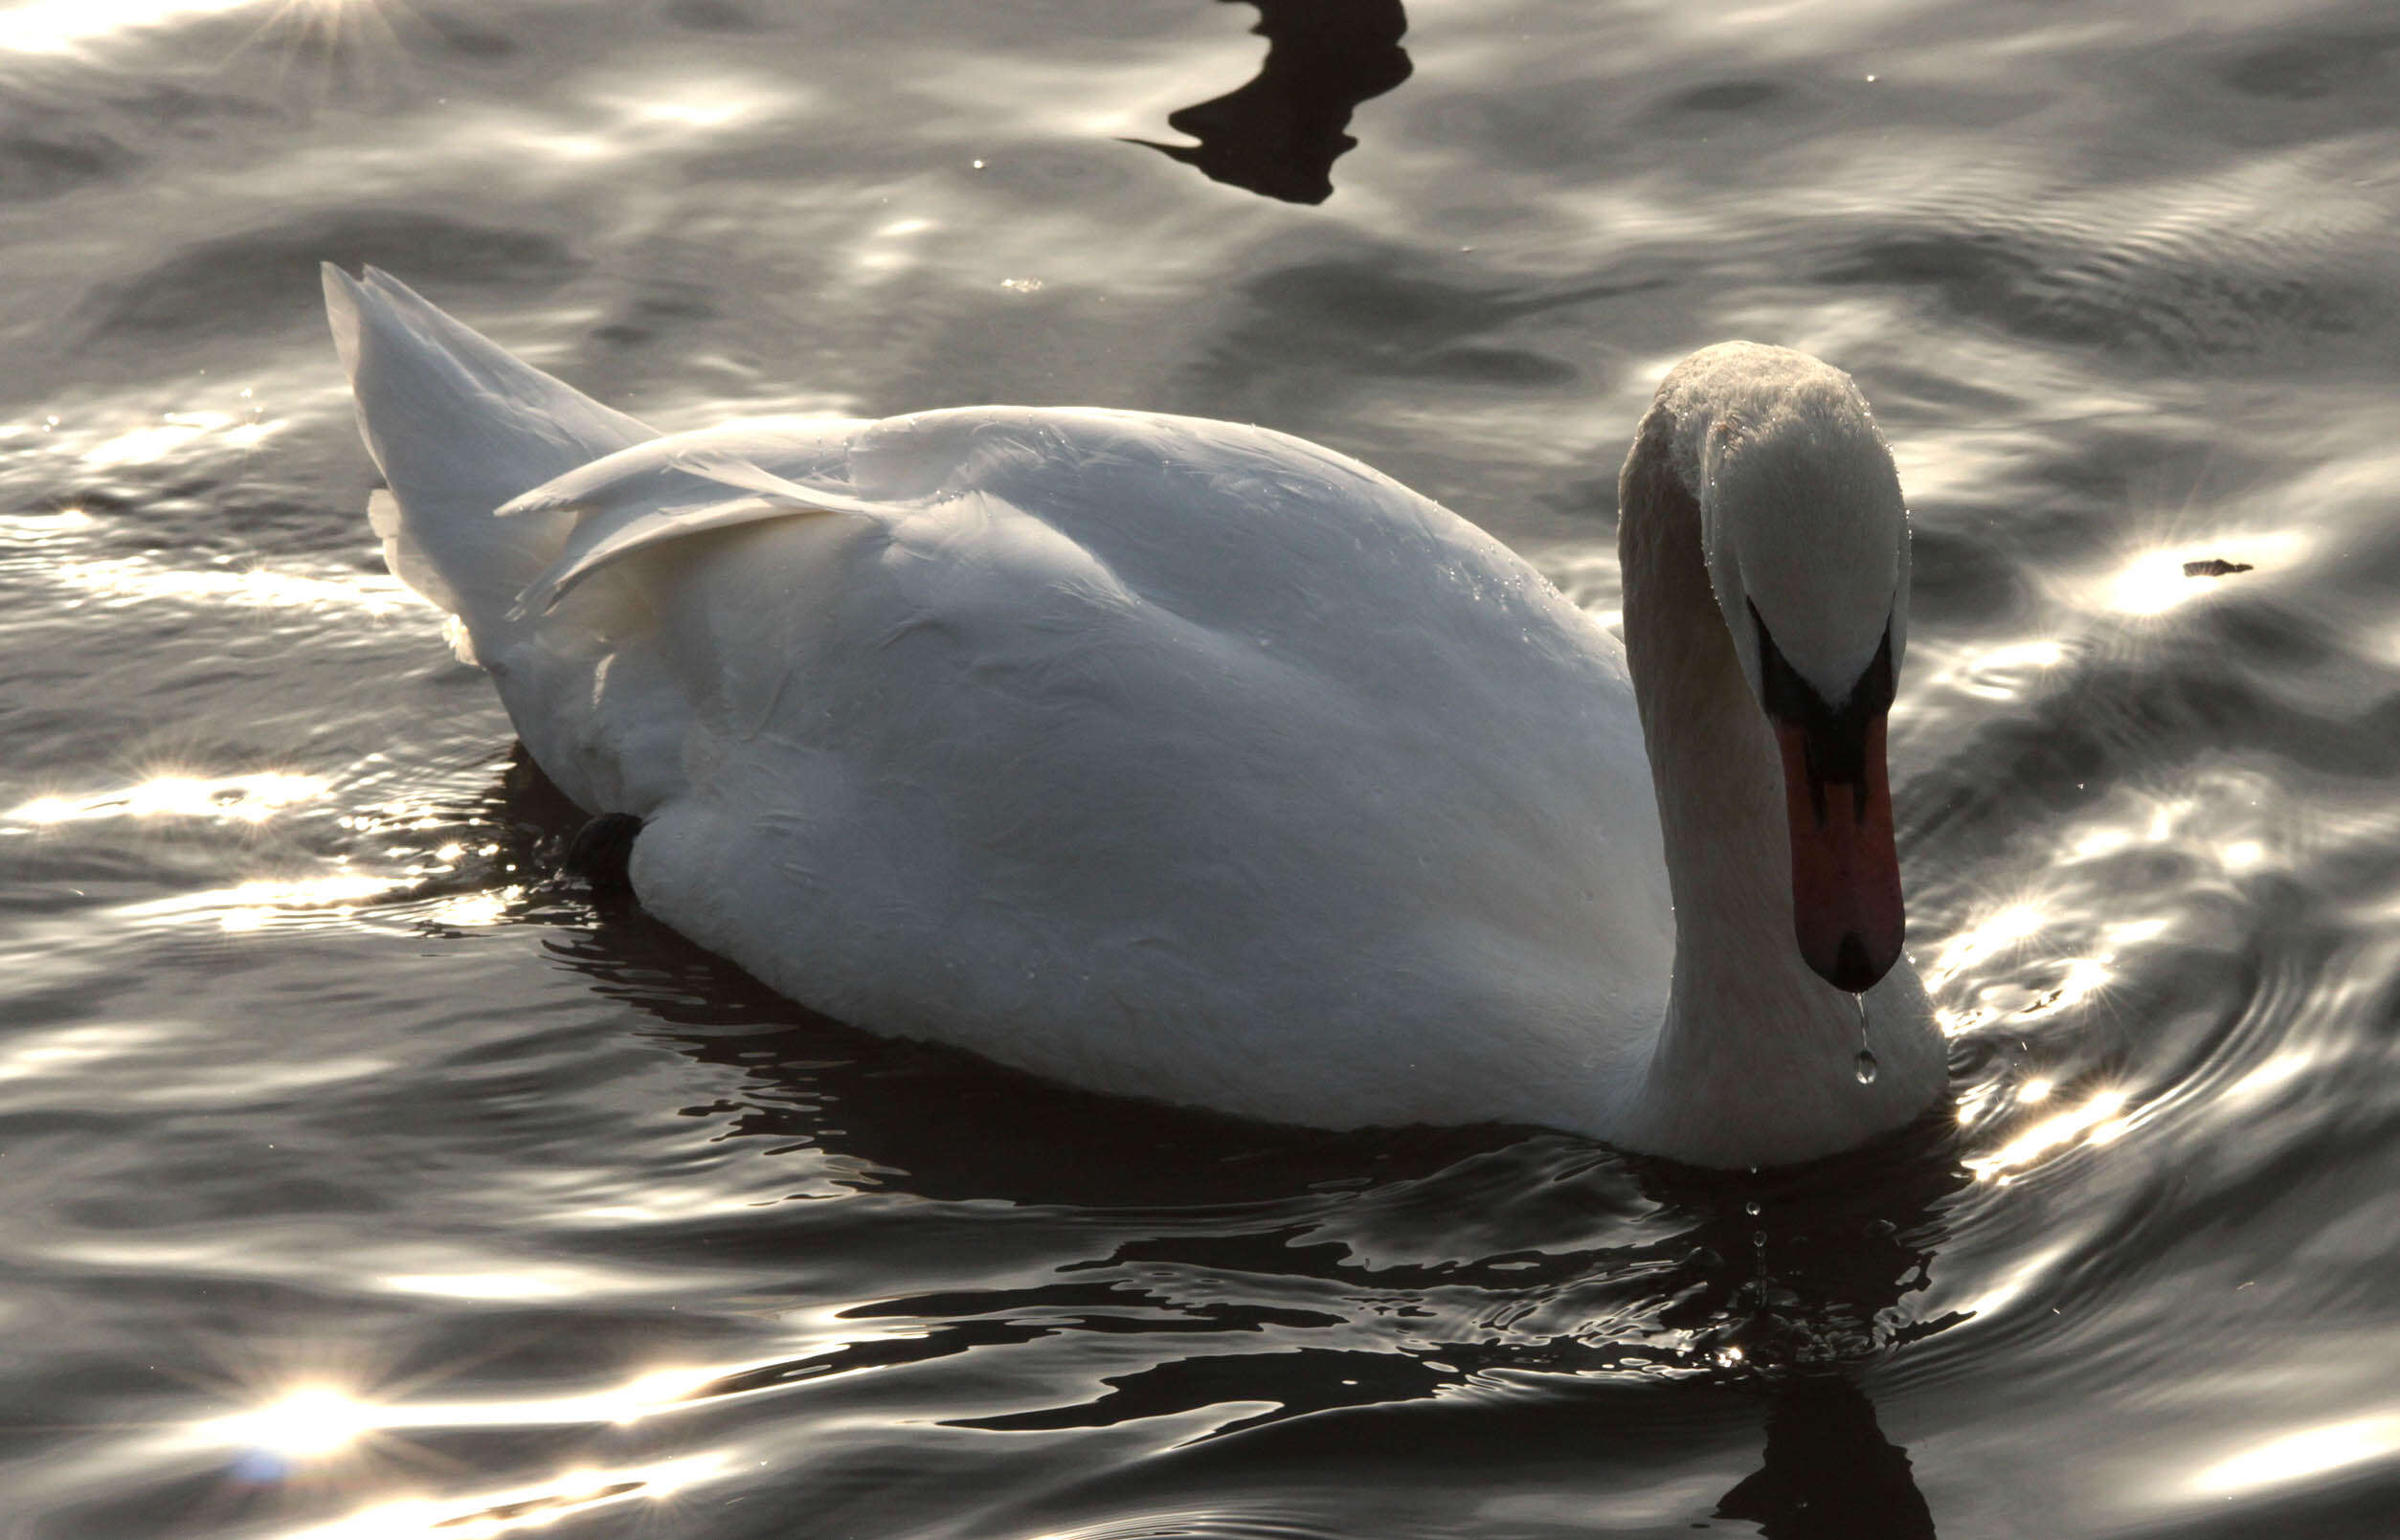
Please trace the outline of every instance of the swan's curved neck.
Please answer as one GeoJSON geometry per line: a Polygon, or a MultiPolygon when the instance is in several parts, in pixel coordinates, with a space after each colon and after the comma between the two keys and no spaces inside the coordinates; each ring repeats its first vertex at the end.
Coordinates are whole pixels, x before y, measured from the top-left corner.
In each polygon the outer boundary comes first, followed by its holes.
{"type": "Polygon", "coordinates": [[[1811,971],[1795,942],[1789,837],[1778,751],[1770,724],[1750,691],[1713,591],[1703,550],[1702,508],[1674,467],[1675,417],[1663,403],[1646,416],[1621,477],[1619,548],[1624,580],[1624,636],[1654,782],[1677,930],[1671,999],[1634,1116],[1655,1147],[1712,1164],[1762,1164],[1842,1149],[1899,1121],[1930,1099],[1927,1060],[1940,1061],[1921,991],[1904,962],[1869,994],[1879,1071],[1873,1085],[1858,1082],[1859,1020],[1854,1000],[1811,971]]]}

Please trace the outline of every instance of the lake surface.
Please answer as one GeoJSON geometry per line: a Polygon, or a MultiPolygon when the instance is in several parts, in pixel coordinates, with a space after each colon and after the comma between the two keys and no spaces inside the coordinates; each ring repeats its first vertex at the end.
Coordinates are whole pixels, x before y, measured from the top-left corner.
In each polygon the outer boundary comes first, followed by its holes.
{"type": "Polygon", "coordinates": [[[2400,24],[2388,5],[1902,1],[1737,7],[1545,0],[1327,0],[1258,10],[1211,0],[641,3],[34,0],[0,24],[0,1532],[12,1537],[2391,1537],[2400,1510],[2400,24]],[[815,1017],[553,872],[572,815],[521,765],[495,696],[381,567],[362,511],[372,481],[319,312],[316,261],[375,262],[571,381],[666,430],[781,411],[873,414],[982,401],[1102,404],[1253,419],[1361,456],[1501,535],[1597,614],[1616,609],[1612,481],[1634,420],[1672,358],[1729,335],[1808,347],[1856,374],[1895,446],[1917,520],[1915,621],[1892,743],[1916,956],[1953,1033],[1955,1109],[1886,1147],[1800,1172],[1702,1176],[1525,1129],[1296,1132],[1083,1095],[815,1017]]]}

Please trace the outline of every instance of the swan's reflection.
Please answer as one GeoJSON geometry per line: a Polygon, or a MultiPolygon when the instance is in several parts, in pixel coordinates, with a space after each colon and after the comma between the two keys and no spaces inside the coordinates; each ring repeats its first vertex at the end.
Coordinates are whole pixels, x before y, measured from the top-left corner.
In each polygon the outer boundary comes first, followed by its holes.
{"type": "Polygon", "coordinates": [[[1852,1380],[1843,1375],[1804,1375],[1779,1385],[1770,1399],[1763,1467],[1725,1494],[1715,1516],[1757,1523],[1767,1540],[1932,1540],[1936,1531],[1930,1510],[1915,1483],[1907,1454],[1882,1435],[1872,1402],[1852,1380]]]}
{"type": "Polygon", "coordinates": [[[1255,32],[1268,39],[1268,52],[1257,77],[1226,95],[1174,112],[1169,126],[1200,142],[1188,146],[1135,140],[1196,167],[1212,179],[1288,202],[1316,204],[1330,197],[1332,163],[1357,144],[1345,130],[1355,106],[1407,80],[1412,67],[1400,43],[1407,26],[1400,0],[1246,0],[1263,13],[1255,32]]]}
{"type": "MultiPolygon", "coordinates": [[[[885,1041],[812,1016],[621,906],[558,932],[552,949],[601,989],[663,1022],[662,1041],[742,1077],[712,1108],[722,1136],[756,1137],[834,1165],[859,1189],[1088,1216],[1078,1254],[1028,1281],[1021,1263],[995,1285],[860,1302],[840,1312],[859,1329],[847,1344],[719,1376],[693,1399],[774,1392],[812,1380],[1088,1333],[1159,1340],[1099,1382],[1030,1378],[1008,1389],[1021,1401],[949,1423],[1005,1433],[1095,1428],[1225,1408],[1211,1432],[1143,1477],[1203,1486],[1235,1464],[1321,1463],[1348,1484],[1407,1447],[1410,1471],[1455,1462],[1460,1483],[1490,1484],[1495,1466],[1572,1466],[1594,1492],[1640,1483],[1661,1449],[1688,1457],[1678,1430],[1703,1429],[1702,1446],[1755,1447],[1761,1395],[1766,1407],[1763,1466],[1724,1493],[1716,1516],[1758,1524],[1779,1540],[1917,1540],[1935,1531],[1904,1453],[1884,1437],[1855,1375],[1884,1353],[1952,1324],[1912,1320],[1905,1302],[1926,1287],[1948,1197],[1969,1181],[1956,1158],[1954,1120],[1938,1114],[1867,1149],[1783,1171],[1714,1172],[1617,1156],[1579,1139],[1488,1127],[1331,1133],[1259,1125],[1062,1088],[943,1048],[885,1041]],[[1490,1400],[1495,1383],[1518,1388],[1504,1413],[1490,1400]]],[[[536,776],[518,769],[503,817],[554,845],[575,821],[536,776]]],[[[1051,1494],[1069,1508],[1091,1493],[1051,1494]]]]}

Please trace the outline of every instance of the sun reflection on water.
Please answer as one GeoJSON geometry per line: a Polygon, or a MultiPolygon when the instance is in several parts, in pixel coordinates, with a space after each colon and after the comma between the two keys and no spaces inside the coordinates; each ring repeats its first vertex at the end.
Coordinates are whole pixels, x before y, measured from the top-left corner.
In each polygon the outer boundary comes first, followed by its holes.
{"type": "MultiPolygon", "coordinates": [[[[2039,1120],[2007,1131],[1998,1148],[1962,1162],[1979,1179],[2005,1185],[2040,1162],[2068,1149],[2110,1143],[2129,1128],[2130,1093],[2112,1087],[2085,1092],[2070,1105],[2057,1105],[2071,1095],[2054,1074],[2029,1073],[2012,1084],[2005,1081],[1973,1086],[1961,1094],[1955,1116],[1962,1127],[1972,1129],[2017,1110],[2039,1110],[2039,1120]]],[[[1978,988],[1966,1002],[1936,1006],[1936,1019],[1945,1033],[1957,1037],[2003,1016],[2028,1017],[2069,1009],[2102,993],[2115,979],[2120,951],[2164,933],[2169,924],[2162,919],[2141,919],[2093,926],[2084,921],[2076,949],[2089,954],[2039,958],[2041,968],[2057,971],[2049,989],[2038,992],[2006,979],[1978,988]]],[[[2054,893],[2013,899],[1993,907],[1944,944],[1926,978],[1929,989],[1958,988],[1977,966],[2002,957],[2073,923],[2078,911],[2054,893]]]]}
{"type": "MultiPolygon", "coordinates": [[[[452,837],[436,844],[410,837],[418,831],[459,832],[458,810],[403,800],[370,813],[342,813],[327,821],[364,842],[398,839],[354,857],[343,853],[312,870],[254,876],[221,885],[124,904],[112,911],[133,920],[212,924],[228,932],[256,931],[289,916],[348,916],[370,904],[383,910],[383,926],[480,928],[506,924],[528,891],[522,882],[486,885],[482,878],[512,872],[497,840],[452,837]]],[[[164,768],[126,785],[99,790],[48,790],[0,811],[0,837],[38,840],[68,837],[61,826],[110,821],[213,824],[237,832],[243,849],[284,848],[263,843],[252,833],[298,814],[330,814],[336,777],[284,770],[212,775],[164,768]]],[[[352,792],[361,783],[346,774],[352,792]]]]}
{"type": "Polygon", "coordinates": [[[792,82],[723,76],[669,81],[645,78],[638,91],[596,95],[566,113],[537,116],[522,107],[460,115],[449,130],[484,147],[498,144],[557,165],[621,165],[654,156],[668,145],[726,135],[774,123],[808,106],[810,98],[792,82]]]}
{"type": "Polygon", "coordinates": [[[2389,1459],[2400,1452],[2400,1413],[2388,1413],[2316,1427],[2268,1440],[2201,1469],[2189,1480],[2188,1488],[2195,1496],[2223,1497],[2314,1477],[2359,1464],[2389,1459]]]}
{"type": "Polygon", "coordinates": [[[535,1485],[450,1501],[408,1499],[362,1510],[333,1523],[287,1532],[283,1540],[493,1540],[622,1505],[669,1503],[686,1489],[719,1473],[727,1462],[718,1457],[702,1455],[641,1465],[569,1470],[535,1485]]]}
{"type": "Polygon", "coordinates": [[[378,1433],[469,1427],[524,1426],[626,1425],[673,1408],[729,1373],[725,1368],[684,1367],[650,1370],[617,1387],[580,1395],[493,1401],[369,1400],[322,1382],[308,1382],[248,1412],[208,1420],[196,1431],[201,1440],[222,1445],[261,1448],[291,1454],[326,1454],[378,1433]]]}
{"type": "Polygon", "coordinates": [[[443,897],[431,906],[424,917],[436,924],[460,928],[479,928],[500,924],[506,919],[509,904],[522,895],[521,888],[476,891],[443,897]]]}
{"type": "Polygon", "coordinates": [[[44,513],[0,515],[0,538],[19,547],[37,545],[91,529],[100,522],[80,507],[66,507],[44,513]]]}
{"type": "Polygon", "coordinates": [[[258,0],[32,0],[0,12],[0,51],[44,54],[69,53],[82,44],[118,33],[159,24],[183,17],[233,11],[257,4],[258,0]]]}
{"type": "Polygon", "coordinates": [[[282,421],[247,420],[218,412],[166,413],[158,423],[118,435],[85,451],[80,458],[86,468],[101,469],[155,463],[213,434],[224,447],[241,450],[253,449],[287,425],[282,421]]]}
{"type": "Polygon", "coordinates": [[[247,1451],[243,1462],[247,1472],[263,1473],[266,1469],[286,1470],[344,1452],[376,1428],[373,1408],[330,1386],[303,1386],[267,1405],[213,1422],[202,1429],[202,1436],[247,1451]]]}
{"type": "MultiPolygon", "coordinates": [[[[2205,941],[2223,913],[2256,901],[2251,889],[2261,873],[2301,859],[2307,845],[2326,838],[2321,825],[2295,833],[2283,809],[2291,794],[2264,773],[2231,766],[2212,768],[2167,789],[2112,788],[2097,808],[2078,809],[2035,854],[2038,869],[1987,889],[1952,934],[1930,949],[1923,975],[1941,1031],[1987,1055],[1992,1070],[1960,1090],[1955,1114],[1974,1153],[1962,1162],[1979,1180],[2004,1187],[2078,1151],[2108,1145],[2139,1127],[2162,1094],[2117,1075],[2096,1076],[2095,1046],[2140,1033],[2142,1023],[2125,1018],[2157,981],[2155,949],[2185,929],[2205,941]]],[[[2307,1069],[2309,1057],[2286,1053],[2230,1089],[2229,1097],[2265,1098],[2307,1069]]]]}
{"type": "Polygon", "coordinates": [[[156,1040],[156,1030],[126,1025],[75,1027],[48,1033],[13,1035],[0,1051],[0,1082],[53,1076],[67,1079],[90,1073],[99,1062],[131,1053],[156,1040]]]}
{"type": "Polygon", "coordinates": [[[2226,580],[2250,570],[2271,571],[2294,566],[2307,551],[2310,537],[2297,530],[2226,534],[2194,543],[2143,549],[2097,580],[2088,596],[2097,608],[2130,618],[2152,618],[2216,591],[2226,580]]]}
{"type": "Polygon", "coordinates": [[[1997,1317],[2017,1302],[2032,1292],[2075,1249],[2070,1245],[2058,1243],[2005,1267],[1986,1288],[1961,1306],[1961,1309],[1986,1320],[1997,1317]]]}
{"type": "Polygon", "coordinates": [[[2105,995],[2118,982],[2127,954],[2167,935],[2179,922],[2174,912],[2113,918],[2125,910],[2128,880],[2155,887],[2155,869],[2121,864],[2165,855],[2190,863],[2196,875],[2213,870],[2229,887],[2291,856],[2276,816],[2283,795],[2262,775],[2230,770],[2213,771],[2172,792],[2117,790],[2102,808],[2081,815],[2059,831],[2038,873],[2012,884],[2002,883],[1969,912],[1967,922],[1934,948],[1923,975],[1943,1033],[1956,1038],[2007,1016],[2029,1016],[2061,1011],[2105,995]]]}
{"type": "Polygon", "coordinates": [[[393,884],[386,878],[356,872],[337,872],[311,877],[252,880],[227,888],[208,890],[127,906],[123,912],[133,916],[182,919],[197,915],[214,915],[218,927],[229,932],[258,931],[286,913],[329,911],[344,915],[370,900],[392,893],[393,884]]]}
{"type": "Polygon", "coordinates": [[[285,809],[323,798],[330,784],[323,777],[286,771],[265,771],[216,777],[162,772],[123,789],[83,795],[47,793],[18,805],[5,815],[14,822],[35,826],[111,818],[203,818],[251,824],[262,823],[285,809]]]}
{"type": "Polygon", "coordinates": [[[235,884],[126,906],[122,912],[134,917],[183,921],[212,918],[218,928],[230,933],[255,932],[294,915],[350,917],[369,904],[409,906],[386,917],[388,923],[445,926],[457,929],[482,928],[505,923],[511,904],[525,897],[521,885],[437,895],[428,901],[402,879],[358,871],[339,871],[305,877],[253,880],[235,884]]]}
{"type": "Polygon", "coordinates": [[[2067,662],[2074,654],[2067,644],[2054,639],[2043,638],[2007,644],[1970,654],[1932,676],[1930,685],[1934,688],[1948,686],[1983,700],[2007,701],[2029,695],[2040,677],[2067,662]]]}
{"type": "MultiPolygon", "coordinates": [[[[187,1428],[184,1442],[228,1453],[228,1474],[252,1486],[329,1482],[391,1483],[403,1469],[441,1468],[447,1462],[409,1442],[409,1434],[472,1428],[624,1427],[684,1402],[726,1371],[687,1368],[653,1371],[610,1391],[584,1395],[511,1401],[432,1401],[364,1396],[322,1378],[303,1379],[242,1411],[205,1418],[187,1428]]],[[[337,1521],[293,1532],[288,1540],[367,1540],[370,1537],[505,1535],[626,1501],[662,1502],[719,1470],[724,1461],[707,1455],[615,1467],[580,1466],[516,1488],[446,1496],[411,1496],[375,1505],[337,1521]]]]}
{"type": "Polygon", "coordinates": [[[1962,1162],[1980,1180],[2006,1179],[2007,1174],[2030,1166],[2053,1151],[2077,1143],[2090,1147],[2113,1142],[2126,1130],[2130,1120],[2122,1116],[2130,1099],[2124,1092],[2111,1089],[2095,1093],[2080,1105],[2044,1119],[2017,1132],[2007,1144],[1988,1155],[1967,1158],[1962,1162]]]}
{"type": "Polygon", "coordinates": [[[1971,966],[2022,946],[2046,927],[2050,922],[2044,904],[2037,901],[2019,901],[2002,905],[1945,941],[1925,982],[1929,988],[1939,988],[1971,966]]]}
{"type": "Polygon", "coordinates": [[[166,567],[145,556],[61,562],[48,569],[53,581],[95,594],[106,605],[119,606],[163,598],[230,603],[275,610],[359,610],[374,617],[392,614],[421,604],[395,577],[360,573],[332,578],[280,572],[265,569],[225,567],[195,569],[166,567]]]}

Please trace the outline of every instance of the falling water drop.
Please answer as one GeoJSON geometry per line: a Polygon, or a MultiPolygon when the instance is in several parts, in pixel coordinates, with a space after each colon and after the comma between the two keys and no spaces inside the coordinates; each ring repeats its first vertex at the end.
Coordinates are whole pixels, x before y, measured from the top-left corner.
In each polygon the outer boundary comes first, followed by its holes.
{"type": "Polygon", "coordinates": [[[1852,995],[1858,1017],[1860,1048],[1854,1059],[1855,1079],[1863,1085],[1873,1083],[1877,1078],[1878,1064],[1868,1044],[1869,1016],[1862,993],[1852,995]]]}
{"type": "Polygon", "coordinates": [[[1745,1201],[1744,1208],[1746,1215],[1754,1217],[1759,1216],[1761,1211],[1761,1205],[1758,1199],[1755,1198],[1745,1201]]]}

